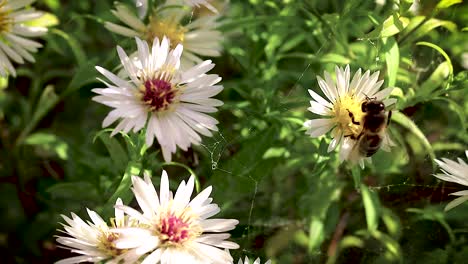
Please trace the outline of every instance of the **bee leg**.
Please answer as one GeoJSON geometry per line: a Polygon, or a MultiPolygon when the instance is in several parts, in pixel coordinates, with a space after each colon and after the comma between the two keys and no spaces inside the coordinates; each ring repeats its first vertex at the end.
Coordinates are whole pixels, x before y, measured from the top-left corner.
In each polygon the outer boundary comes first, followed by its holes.
{"type": "Polygon", "coordinates": [[[352,121],[352,123],[356,125],[360,125],[360,122],[356,121],[354,118],[354,117],[353,113],[348,110],[347,110],[352,121]]]}
{"type": "Polygon", "coordinates": [[[392,114],[392,111],[389,111],[387,118],[387,127],[390,123],[391,118],[392,114]]]}

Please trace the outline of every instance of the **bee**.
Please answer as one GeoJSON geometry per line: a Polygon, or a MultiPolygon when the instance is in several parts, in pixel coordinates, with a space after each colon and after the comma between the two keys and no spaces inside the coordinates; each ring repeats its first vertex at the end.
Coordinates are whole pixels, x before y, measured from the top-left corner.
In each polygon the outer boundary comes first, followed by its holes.
{"type": "Polygon", "coordinates": [[[386,112],[384,103],[376,98],[370,98],[368,96],[361,106],[361,109],[364,114],[360,121],[355,120],[354,115],[348,110],[350,118],[355,125],[362,125],[362,130],[357,136],[353,135],[350,135],[351,139],[357,140],[350,153],[350,157],[356,160],[361,157],[369,157],[375,154],[379,149],[383,141],[386,129],[389,125],[392,112],[390,111],[386,112]]]}

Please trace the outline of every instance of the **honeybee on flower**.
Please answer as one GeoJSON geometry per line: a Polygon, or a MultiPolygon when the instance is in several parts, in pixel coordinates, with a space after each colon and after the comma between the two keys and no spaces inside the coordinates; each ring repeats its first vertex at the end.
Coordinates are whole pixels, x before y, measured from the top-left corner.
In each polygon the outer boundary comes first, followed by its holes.
{"type": "Polygon", "coordinates": [[[308,110],[313,113],[326,117],[306,121],[304,125],[307,129],[306,133],[313,137],[318,137],[331,131],[332,139],[328,148],[328,153],[339,147],[339,161],[347,160],[353,163],[358,163],[363,167],[365,161],[380,148],[388,151],[393,144],[385,129],[391,115],[386,109],[397,101],[393,98],[387,98],[394,88],[387,88],[380,90],[384,80],[378,80],[379,72],[371,73],[367,70],[363,75],[360,68],[351,79],[350,68],[348,64],[345,69],[335,66],[336,82],[328,72],[324,71],[324,78],[317,76],[318,84],[326,99],[310,89],[308,90],[313,99],[308,110]]]}

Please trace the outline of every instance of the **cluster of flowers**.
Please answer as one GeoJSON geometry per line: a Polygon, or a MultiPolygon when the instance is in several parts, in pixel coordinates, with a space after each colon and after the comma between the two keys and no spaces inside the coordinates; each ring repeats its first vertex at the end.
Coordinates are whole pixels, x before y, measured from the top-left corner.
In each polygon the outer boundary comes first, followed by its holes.
{"type": "MultiPolygon", "coordinates": [[[[207,74],[215,65],[209,60],[203,61],[199,56],[219,56],[221,51],[221,34],[216,28],[219,11],[206,0],[168,0],[149,15],[146,0],[136,0],[138,15],[122,4],[116,3],[113,13],[125,26],[109,22],[105,22],[105,27],[118,34],[136,39],[137,51],[128,56],[121,47],[116,48],[123,68],[118,75],[101,67],[95,67],[107,80],[101,80],[107,87],[92,89],[97,95],[92,99],[113,109],[101,124],[106,127],[118,121],[113,133],[145,130],[145,140],[148,147],[153,145],[155,137],[160,147],[165,161],[170,161],[177,148],[184,150],[201,143],[201,135],[210,137],[217,128],[218,121],[207,114],[216,112],[222,101],[212,98],[223,90],[223,86],[218,84],[222,80],[217,74],[207,74]],[[193,14],[192,7],[206,6],[213,14],[197,17],[185,25],[184,18],[193,14]]],[[[228,249],[238,249],[238,244],[226,240],[239,221],[232,219],[209,219],[221,210],[210,198],[211,186],[205,189],[191,200],[194,186],[194,176],[180,184],[174,196],[170,191],[167,173],[162,173],[159,196],[148,174],[143,178],[132,176],[134,195],[142,212],[125,205],[118,199],[115,205],[115,216],[110,227],[95,211],[87,210],[92,222],[86,222],[72,212],[72,218],[62,216],[66,222],[63,232],[69,236],[58,236],[57,242],[79,255],[59,261],[58,263],[98,262],[119,263],[234,263],[228,249]]],[[[340,161],[348,160],[363,166],[365,160],[370,158],[357,155],[353,152],[358,142],[354,135],[358,135],[364,126],[356,121],[363,118],[362,104],[370,98],[380,101],[387,107],[395,103],[396,99],[388,98],[393,88],[380,89],[384,81],[378,81],[379,72],[362,74],[360,68],[351,79],[350,66],[344,68],[336,67],[336,82],[326,71],[323,78],[317,77],[319,86],[326,99],[312,90],[308,90],[313,99],[309,111],[325,117],[304,122],[310,137],[322,136],[331,130],[332,138],[328,148],[329,152],[339,148],[340,161]]],[[[10,59],[17,63],[35,60],[29,52],[36,52],[41,44],[27,38],[43,35],[48,29],[29,26],[23,23],[43,15],[31,8],[23,9],[35,0],[0,0],[0,72],[1,76],[16,75],[10,59]]],[[[436,161],[445,173],[434,175],[440,179],[454,182],[468,186],[468,165],[460,159],[456,162],[444,159],[436,161]]],[[[452,193],[461,196],[446,206],[447,210],[468,200],[468,191],[452,193]]],[[[394,144],[384,130],[381,140],[381,149],[388,150],[394,144]]]]}
{"type": "Polygon", "coordinates": [[[77,215],[72,213],[72,218],[62,215],[68,225],[64,225],[64,232],[70,236],[59,236],[56,241],[74,252],[82,255],[61,260],[56,263],[78,263],[82,262],[129,263],[145,263],[214,263],[225,264],[234,263],[228,249],[238,249],[238,244],[227,240],[231,235],[225,232],[234,229],[239,221],[232,219],[208,219],[220,212],[219,205],[212,203],[210,196],[213,187],[207,187],[191,200],[194,187],[194,179],[192,175],[187,182],[182,180],[174,196],[169,188],[168,174],[164,170],[161,178],[159,196],[148,174],[143,179],[136,176],[132,177],[133,186],[132,190],[142,212],[124,205],[119,198],[115,205],[115,218],[111,219],[111,227],[95,212],[87,209],[92,222],[85,222],[77,215]]]}

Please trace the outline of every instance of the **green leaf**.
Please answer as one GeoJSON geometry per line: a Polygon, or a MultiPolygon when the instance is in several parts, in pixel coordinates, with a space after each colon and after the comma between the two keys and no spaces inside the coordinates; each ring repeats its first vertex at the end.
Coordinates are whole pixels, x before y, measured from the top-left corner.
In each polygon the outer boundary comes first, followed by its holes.
{"type": "Polygon", "coordinates": [[[462,131],[466,131],[466,116],[463,108],[459,105],[455,101],[445,97],[439,97],[434,99],[435,100],[439,100],[444,102],[448,104],[448,108],[443,108],[446,109],[450,110],[459,118],[460,122],[460,126],[462,131]]]}
{"type": "Polygon", "coordinates": [[[48,188],[46,191],[50,193],[50,195],[56,199],[60,198],[78,201],[90,200],[91,201],[96,201],[100,199],[96,186],[89,182],[69,182],[67,183],[58,183],[48,188]]]}
{"type": "Polygon", "coordinates": [[[380,207],[378,199],[375,194],[376,193],[371,192],[366,185],[362,184],[361,183],[361,187],[360,187],[362,195],[366,218],[367,226],[369,231],[376,231],[378,226],[379,213],[380,207]]]}
{"type": "Polygon", "coordinates": [[[418,45],[420,45],[430,47],[434,49],[440,53],[445,59],[448,64],[449,70],[449,83],[453,78],[453,66],[450,58],[446,52],[441,48],[439,46],[432,43],[426,42],[419,42],[415,44],[418,45]]]}
{"type": "Polygon", "coordinates": [[[142,170],[142,166],[141,162],[134,161],[130,161],[127,165],[125,172],[118,186],[112,195],[108,200],[104,208],[104,215],[111,215],[110,211],[111,212],[115,203],[118,198],[121,198],[124,204],[129,204],[133,196],[131,188],[132,183],[131,178],[133,176],[139,176],[142,170]]]}
{"type": "Polygon", "coordinates": [[[359,190],[361,183],[361,168],[358,166],[353,166],[351,169],[351,171],[353,179],[355,189],[359,190]]]}
{"type": "Polygon", "coordinates": [[[393,238],[398,239],[400,238],[402,233],[402,229],[400,219],[393,211],[387,208],[383,207],[381,209],[381,215],[383,222],[385,225],[388,232],[393,238]]]}
{"type": "Polygon", "coordinates": [[[54,90],[54,85],[48,85],[44,90],[41,95],[38,102],[35,110],[31,120],[27,123],[26,127],[22,130],[20,135],[16,141],[16,145],[20,145],[26,137],[35,127],[42,118],[59,102],[59,96],[57,96],[54,90]]]}
{"type": "Polygon", "coordinates": [[[277,48],[282,44],[282,39],[278,34],[274,34],[268,37],[267,44],[265,47],[265,53],[267,57],[267,58],[271,60],[274,57],[276,49],[277,48]]]}
{"type": "Polygon", "coordinates": [[[305,35],[303,34],[293,34],[288,40],[279,47],[279,52],[282,53],[286,52],[294,48],[301,43],[305,39],[305,35]]]}
{"type": "Polygon", "coordinates": [[[116,138],[112,137],[108,134],[109,130],[105,129],[97,133],[94,139],[95,141],[98,137],[100,139],[107,149],[113,162],[118,169],[116,170],[118,171],[128,162],[128,158],[127,154],[122,146],[116,138]]]}
{"type": "Polygon", "coordinates": [[[81,46],[79,41],[74,38],[73,36],[66,33],[58,29],[54,28],[55,29],[50,30],[50,32],[63,38],[64,39],[71,49],[79,66],[85,65],[88,61],[86,54],[81,46]]]}
{"type": "Polygon", "coordinates": [[[448,87],[447,91],[459,90],[464,89],[467,87],[468,87],[468,71],[465,70],[460,72],[455,76],[453,81],[451,82],[449,87],[448,87]]]}
{"type": "Polygon", "coordinates": [[[392,15],[388,17],[385,21],[371,32],[365,35],[364,38],[370,39],[383,38],[392,36],[399,33],[400,32],[409,24],[409,19],[400,15],[396,13],[393,13],[392,15]]]}
{"type": "Polygon", "coordinates": [[[45,150],[50,151],[57,155],[60,159],[66,160],[68,157],[68,144],[64,141],[57,137],[56,135],[48,133],[44,133],[38,132],[40,133],[35,133],[31,135],[25,139],[24,144],[28,145],[32,145],[39,146],[45,150]]]}
{"type": "Polygon", "coordinates": [[[441,20],[434,18],[428,18],[424,16],[418,16],[411,18],[410,22],[403,32],[402,31],[403,38],[406,43],[412,43],[416,40],[426,35],[434,29],[439,27],[443,27],[447,29],[452,32],[456,32],[457,26],[456,24],[450,21],[445,20],[441,20]]]}
{"type": "Polygon", "coordinates": [[[399,111],[393,111],[392,117],[392,121],[400,125],[408,130],[418,139],[425,149],[428,155],[429,155],[434,168],[435,168],[435,164],[434,159],[436,158],[434,152],[430,143],[422,132],[416,124],[410,119],[399,111]]]}
{"type": "Polygon", "coordinates": [[[97,71],[94,66],[95,66],[95,62],[93,61],[89,61],[84,64],[79,66],[75,73],[74,74],[72,79],[63,93],[62,96],[66,96],[74,92],[79,89],[85,85],[93,82],[96,81],[97,73],[97,71]]]}
{"type": "Polygon", "coordinates": [[[0,76],[0,91],[1,91],[6,88],[8,87],[8,77],[6,77],[0,76]]]}
{"type": "Polygon", "coordinates": [[[436,89],[444,84],[447,80],[447,78],[450,74],[450,68],[449,63],[446,61],[439,64],[439,65],[433,72],[429,78],[425,81],[421,85],[417,91],[417,97],[421,97],[422,100],[426,100],[426,98],[430,98],[434,96],[433,95],[436,89]]]}
{"type": "Polygon", "coordinates": [[[308,241],[308,248],[309,252],[311,252],[315,249],[321,245],[325,237],[324,232],[324,222],[316,217],[313,217],[310,222],[308,241]]]}
{"type": "Polygon", "coordinates": [[[52,10],[56,11],[60,6],[60,4],[59,0],[44,0],[45,4],[52,10]]]}
{"type": "Polygon", "coordinates": [[[343,65],[351,63],[351,59],[348,58],[342,55],[333,53],[327,53],[319,59],[320,62],[325,63],[341,64],[343,65]]]}
{"type": "Polygon", "coordinates": [[[432,206],[427,206],[427,207],[420,209],[422,208],[410,208],[406,209],[406,211],[417,214],[419,219],[424,220],[436,221],[436,222],[440,223],[442,227],[444,227],[448,234],[452,243],[455,241],[455,235],[452,229],[445,219],[445,214],[436,207],[432,206]]]}
{"type": "Polygon", "coordinates": [[[356,236],[348,235],[349,236],[345,236],[340,242],[340,249],[344,249],[346,248],[353,247],[364,248],[365,244],[363,240],[360,238],[356,236]]]}
{"type": "Polygon", "coordinates": [[[387,67],[388,85],[388,86],[393,87],[396,83],[397,76],[399,65],[399,61],[400,57],[398,44],[393,37],[389,38],[384,38],[382,39],[383,43],[384,44],[383,49],[385,53],[385,58],[387,67]]]}
{"type": "Polygon", "coordinates": [[[439,9],[444,9],[456,4],[464,2],[461,0],[442,0],[437,4],[436,8],[439,9]]]}
{"type": "Polygon", "coordinates": [[[377,231],[371,232],[372,236],[383,244],[387,250],[384,255],[385,259],[391,262],[396,262],[397,260],[400,264],[401,263],[403,262],[402,257],[403,257],[401,249],[399,244],[396,240],[384,233],[376,230],[377,231]]]}
{"type": "Polygon", "coordinates": [[[55,26],[59,24],[59,19],[54,14],[46,12],[43,12],[43,15],[40,17],[36,19],[30,20],[24,23],[26,24],[26,25],[34,27],[50,27],[55,26]]]}

